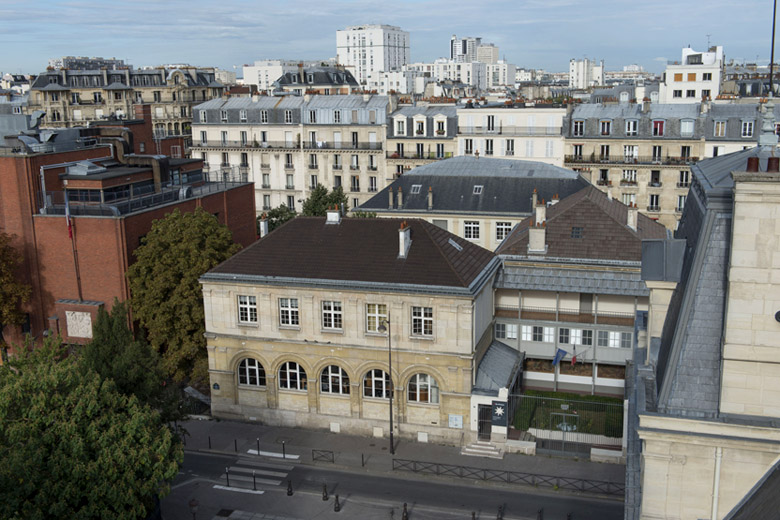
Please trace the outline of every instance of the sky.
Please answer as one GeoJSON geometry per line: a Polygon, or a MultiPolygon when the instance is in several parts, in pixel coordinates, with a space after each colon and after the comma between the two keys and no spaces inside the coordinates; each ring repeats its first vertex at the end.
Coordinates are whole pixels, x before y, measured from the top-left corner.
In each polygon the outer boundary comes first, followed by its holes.
{"type": "Polygon", "coordinates": [[[136,67],[176,63],[217,67],[241,73],[241,66],[260,59],[325,59],[336,55],[336,31],[351,25],[385,24],[398,26],[410,33],[412,63],[448,56],[451,35],[482,37],[483,42],[498,45],[501,57],[521,67],[567,72],[569,60],[586,57],[604,61],[607,70],[621,70],[624,65],[638,64],[651,72],[661,72],[667,60],[679,60],[683,46],[705,51],[708,45],[722,45],[727,59],[767,64],[770,56],[772,21],[771,0],[712,0],[702,3],[673,0],[634,2],[627,0],[495,0],[480,2],[453,0],[396,0],[380,2],[369,0],[123,0],[0,0],[0,73],[38,73],[46,69],[49,58],[67,55],[117,57],[136,67]]]}

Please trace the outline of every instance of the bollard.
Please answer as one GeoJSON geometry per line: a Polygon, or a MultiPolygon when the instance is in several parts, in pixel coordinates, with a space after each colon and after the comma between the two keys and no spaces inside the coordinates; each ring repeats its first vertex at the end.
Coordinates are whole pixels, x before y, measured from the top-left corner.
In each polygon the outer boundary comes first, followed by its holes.
{"type": "Polygon", "coordinates": [[[282,441],[283,457],[283,459],[286,459],[286,452],[285,445],[285,441],[282,441]]]}
{"type": "Polygon", "coordinates": [[[402,520],[408,520],[408,514],[407,507],[407,503],[404,503],[403,505],[402,520]]]}
{"type": "Polygon", "coordinates": [[[365,466],[364,455],[365,454],[361,453],[361,467],[364,467],[365,466]]]}
{"type": "Polygon", "coordinates": [[[572,520],[572,513],[567,513],[567,520],[572,520]]]}
{"type": "Polygon", "coordinates": [[[537,512],[537,520],[543,520],[543,508],[540,508],[537,512]]]}
{"type": "Polygon", "coordinates": [[[227,487],[230,487],[229,478],[229,468],[227,467],[226,466],[225,471],[226,475],[227,487]]]}
{"type": "Polygon", "coordinates": [[[501,506],[498,507],[497,520],[502,520],[503,518],[503,506],[499,505],[501,506]]]}
{"type": "Polygon", "coordinates": [[[255,470],[252,471],[253,483],[253,490],[257,491],[256,490],[256,479],[255,470]]]}
{"type": "Polygon", "coordinates": [[[237,454],[238,449],[237,451],[237,439],[234,439],[234,449],[237,454]]]}
{"type": "Polygon", "coordinates": [[[208,436],[208,441],[209,449],[213,448],[212,447],[211,442],[211,438],[212,437],[208,436]]]}
{"type": "Polygon", "coordinates": [[[323,485],[322,501],[327,501],[329,497],[328,498],[327,486],[324,482],[323,485]]]}
{"type": "Polygon", "coordinates": [[[293,494],[293,489],[291,484],[291,480],[288,480],[287,495],[288,496],[292,496],[293,494]]]}
{"type": "Polygon", "coordinates": [[[473,510],[472,513],[472,517],[471,515],[472,520],[476,520],[476,514],[473,510]]]}
{"type": "Polygon", "coordinates": [[[339,500],[339,496],[338,493],[335,497],[334,510],[336,512],[340,512],[341,508],[339,500]]]}
{"type": "Polygon", "coordinates": [[[258,436],[257,441],[257,454],[259,457],[260,453],[260,440],[258,436]]]}

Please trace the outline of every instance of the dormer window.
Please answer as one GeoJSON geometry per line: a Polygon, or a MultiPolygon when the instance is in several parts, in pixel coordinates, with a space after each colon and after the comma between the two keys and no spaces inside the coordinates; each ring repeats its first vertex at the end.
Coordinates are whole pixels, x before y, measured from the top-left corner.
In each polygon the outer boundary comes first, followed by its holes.
{"type": "Polygon", "coordinates": [[[661,120],[654,120],[653,123],[653,136],[663,136],[664,134],[665,121],[661,120]]]}
{"type": "Polygon", "coordinates": [[[247,110],[243,109],[241,110],[240,111],[240,121],[243,122],[247,122],[247,110]]]}
{"type": "Polygon", "coordinates": [[[223,122],[227,122],[228,120],[228,114],[227,110],[222,110],[220,111],[221,117],[221,121],[223,122]]]}
{"type": "Polygon", "coordinates": [[[314,83],[314,75],[310,73],[311,74],[307,74],[307,82],[310,84],[314,83]]]}
{"type": "Polygon", "coordinates": [[[419,184],[414,184],[416,185],[412,185],[411,188],[410,193],[413,194],[419,194],[421,190],[421,185],[419,184]]]}
{"type": "Polygon", "coordinates": [[[482,193],[483,189],[483,185],[475,185],[473,188],[473,195],[479,195],[482,193]]]}
{"type": "Polygon", "coordinates": [[[333,115],[334,117],[334,123],[341,123],[341,111],[339,110],[335,110],[333,115]]]}
{"type": "Polygon", "coordinates": [[[610,120],[601,120],[600,123],[600,132],[602,136],[607,136],[611,135],[611,125],[612,121],[610,120]]]}
{"type": "Polygon", "coordinates": [[[401,119],[396,121],[396,131],[397,135],[406,135],[405,124],[405,120],[401,119]]]}
{"type": "Polygon", "coordinates": [[[207,123],[207,113],[205,110],[201,110],[200,113],[200,123],[207,123]]]}
{"type": "Polygon", "coordinates": [[[312,124],[316,123],[316,111],[314,110],[310,110],[309,113],[309,119],[312,124]]]}
{"type": "Polygon", "coordinates": [[[638,120],[626,120],[626,136],[636,136],[638,132],[638,120]]]}

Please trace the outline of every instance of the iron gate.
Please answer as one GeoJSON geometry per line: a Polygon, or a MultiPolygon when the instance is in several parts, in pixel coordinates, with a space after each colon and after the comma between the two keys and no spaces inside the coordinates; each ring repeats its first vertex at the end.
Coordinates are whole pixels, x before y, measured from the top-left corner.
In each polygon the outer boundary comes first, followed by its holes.
{"type": "Polygon", "coordinates": [[[485,441],[489,441],[491,437],[492,425],[492,409],[490,405],[479,405],[478,410],[478,440],[485,441]]]}

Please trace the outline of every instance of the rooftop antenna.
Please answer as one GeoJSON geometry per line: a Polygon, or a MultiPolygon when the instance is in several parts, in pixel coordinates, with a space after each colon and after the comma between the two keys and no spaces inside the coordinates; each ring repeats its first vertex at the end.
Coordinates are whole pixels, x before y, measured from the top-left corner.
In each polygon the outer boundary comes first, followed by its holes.
{"type": "Polygon", "coordinates": [[[775,38],[776,16],[776,12],[777,0],[774,0],[773,5],[773,21],[772,30],[771,51],[770,55],[769,88],[769,95],[772,96],[773,94],[773,74],[774,56],[775,38]]]}
{"type": "Polygon", "coordinates": [[[710,34],[707,34],[707,51],[709,51],[710,47],[710,34]]]}

